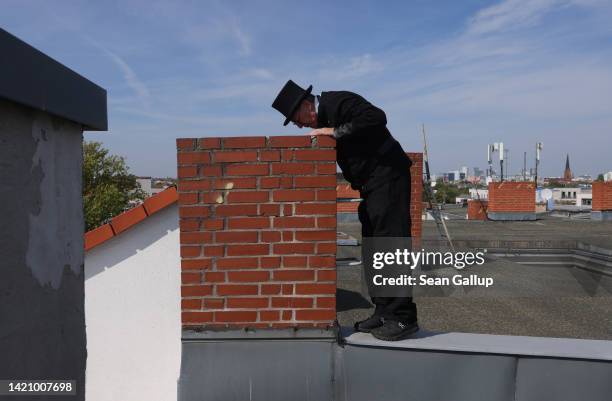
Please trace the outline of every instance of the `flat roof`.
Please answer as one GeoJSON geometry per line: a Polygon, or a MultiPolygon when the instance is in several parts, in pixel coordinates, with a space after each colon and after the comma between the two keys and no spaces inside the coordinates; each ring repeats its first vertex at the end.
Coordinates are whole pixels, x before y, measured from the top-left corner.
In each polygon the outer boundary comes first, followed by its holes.
{"type": "Polygon", "coordinates": [[[0,97],[42,111],[82,124],[85,130],[104,131],[108,129],[107,112],[107,91],[65,66],[4,30],[0,28],[0,54],[4,60],[0,65],[0,97]]]}

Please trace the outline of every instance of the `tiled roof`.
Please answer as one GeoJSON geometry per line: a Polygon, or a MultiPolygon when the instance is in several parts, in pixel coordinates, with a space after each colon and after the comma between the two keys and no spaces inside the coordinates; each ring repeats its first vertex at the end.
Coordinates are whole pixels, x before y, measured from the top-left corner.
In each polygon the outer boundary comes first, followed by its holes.
{"type": "Polygon", "coordinates": [[[177,201],[178,197],[177,192],[175,187],[170,187],[146,199],[143,203],[120,214],[112,219],[110,223],[105,224],[95,229],[86,232],[84,236],[85,244],[85,252],[103,243],[140,222],[149,216],[169,206],[177,201]]]}

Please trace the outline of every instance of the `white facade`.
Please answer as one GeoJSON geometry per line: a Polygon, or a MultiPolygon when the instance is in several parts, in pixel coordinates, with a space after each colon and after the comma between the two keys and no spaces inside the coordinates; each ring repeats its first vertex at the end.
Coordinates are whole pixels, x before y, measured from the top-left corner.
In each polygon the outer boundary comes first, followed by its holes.
{"type": "Polygon", "coordinates": [[[586,189],[586,188],[575,187],[569,188],[564,187],[560,188],[552,188],[552,198],[554,203],[563,204],[569,204],[579,206],[587,206],[591,205],[592,199],[592,191],[590,188],[586,189]]]}
{"type": "Polygon", "coordinates": [[[85,256],[85,314],[87,333],[86,400],[91,401],[171,401],[177,399],[177,381],[179,377],[181,353],[180,266],[180,252],[177,205],[173,204],[87,252],[85,256]]]}
{"type": "Polygon", "coordinates": [[[604,176],[604,181],[612,181],[612,171],[605,173],[604,176]]]}
{"type": "Polygon", "coordinates": [[[480,189],[470,188],[469,191],[469,197],[470,199],[474,199],[487,200],[488,198],[488,189],[480,189]]]}

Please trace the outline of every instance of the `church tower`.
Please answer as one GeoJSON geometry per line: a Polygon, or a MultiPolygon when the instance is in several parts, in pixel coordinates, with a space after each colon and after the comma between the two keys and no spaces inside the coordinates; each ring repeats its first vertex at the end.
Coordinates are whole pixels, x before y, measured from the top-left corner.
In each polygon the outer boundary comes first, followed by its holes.
{"type": "Polygon", "coordinates": [[[570,181],[572,180],[572,173],[570,168],[569,155],[568,153],[566,159],[566,164],[564,172],[564,180],[569,182],[570,181]]]}

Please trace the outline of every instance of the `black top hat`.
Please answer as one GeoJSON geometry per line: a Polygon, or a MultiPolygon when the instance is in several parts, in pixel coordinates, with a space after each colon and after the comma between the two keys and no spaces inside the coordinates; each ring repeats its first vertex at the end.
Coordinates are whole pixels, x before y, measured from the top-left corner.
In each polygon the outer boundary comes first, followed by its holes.
{"type": "Polygon", "coordinates": [[[286,125],[290,122],[293,115],[303,100],[310,95],[312,88],[312,84],[305,90],[291,80],[289,80],[280,91],[273,103],[272,107],[282,113],[286,118],[284,125],[286,125]]]}

